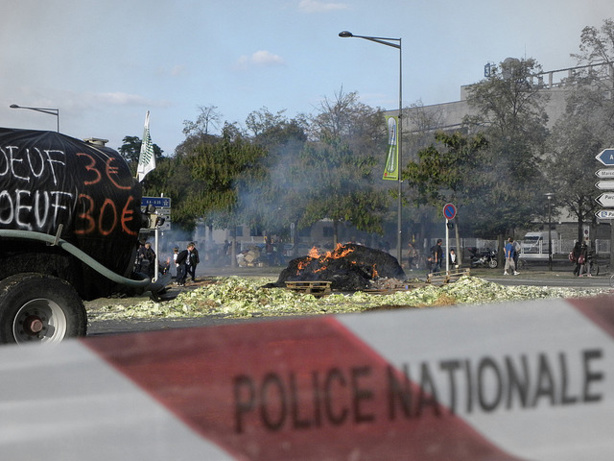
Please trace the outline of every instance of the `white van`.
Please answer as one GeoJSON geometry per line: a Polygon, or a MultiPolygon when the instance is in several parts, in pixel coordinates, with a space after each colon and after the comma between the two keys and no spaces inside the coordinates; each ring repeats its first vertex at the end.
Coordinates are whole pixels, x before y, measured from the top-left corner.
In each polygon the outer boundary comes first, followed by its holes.
{"type": "MultiPolygon", "coordinates": [[[[521,243],[522,252],[526,254],[533,254],[548,253],[549,234],[548,231],[542,231],[538,232],[527,232],[523,239],[521,243]]],[[[558,231],[551,231],[550,235],[552,240],[553,241],[558,239],[558,231]]]]}

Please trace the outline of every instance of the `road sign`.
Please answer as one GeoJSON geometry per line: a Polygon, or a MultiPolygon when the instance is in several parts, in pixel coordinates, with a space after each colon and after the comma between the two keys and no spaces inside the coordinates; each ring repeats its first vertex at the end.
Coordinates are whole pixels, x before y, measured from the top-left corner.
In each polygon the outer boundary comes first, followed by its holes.
{"type": "Polygon", "coordinates": [[[156,213],[165,219],[165,222],[158,229],[163,231],[171,229],[171,199],[168,197],[142,197],[141,201],[141,205],[143,212],[148,205],[153,205],[156,209],[156,213]]]}
{"type": "Polygon", "coordinates": [[[141,206],[144,207],[151,204],[157,208],[171,208],[171,199],[168,197],[142,197],[141,202],[141,206]]]}
{"type": "Polygon", "coordinates": [[[449,220],[453,219],[456,215],[457,209],[456,211],[456,207],[451,203],[447,203],[449,204],[444,205],[443,210],[444,217],[449,220]]]}
{"type": "Polygon", "coordinates": [[[600,179],[614,179],[614,168],[603,168],[605,169],[600,169],[595,172],[595,175],[600,179]]]}
{"type": "Polygon", "coordinates": [[[603,181],[598,181],[595,185],[598,189],[603,190],[614,190],[614,180],[601,180],[603,181]]]}
{"type": "Polygon", "coordinates": [[[598,161],[607,166],[614,166],[614,148],[609,148],[602,151],[595,157],[598,161]]]}
{"type": "Polygon", "coordinates": [[[600,219],[614,219],[614,210],[612,209],[607,209],[603,210],[600,210],[596,212],[596,217],[600,219]]]}
{"type": "Polygon", "coordinates": [[[614,192],[607,192],[602,194],[595,200],[599,203],[599,204],[605,207],[614,207],[614,192]]]}

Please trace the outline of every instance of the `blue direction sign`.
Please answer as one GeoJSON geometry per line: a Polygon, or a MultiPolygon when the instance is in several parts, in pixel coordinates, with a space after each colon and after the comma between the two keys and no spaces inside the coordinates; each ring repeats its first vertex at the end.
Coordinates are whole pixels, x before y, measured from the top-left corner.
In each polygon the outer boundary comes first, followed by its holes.
{"type": "Polygon", "coordinates": [[[171,198],[167,197],[142,197],[141,202],[141,206],[143,210],[149,205],[153,205],[156,209],[156,213],[165,219],[165,222],[158,228],[163,231],[171,229],[171,198]]]}
{"type": "Polygon", "coordinates": [[[449,204],[444,205],[443,210],[444,217],[449,220],[452,220],[455,216],[457,211],[455,206],[451,203],[447,203],[449,204]]]}
{"type": "Polygon", "coordinates": [[[609,166],[614,166],[614,148],[608,148],[599,153],[595,158],[604,165],[609,166]]]}
{"type": "Polygon", "coordinates": [[[148,205],[152,205],[158,208],[171,208],[171,199],[168,197],[142,197],[141,202],[141,206],[144,207],[148,205]]]}

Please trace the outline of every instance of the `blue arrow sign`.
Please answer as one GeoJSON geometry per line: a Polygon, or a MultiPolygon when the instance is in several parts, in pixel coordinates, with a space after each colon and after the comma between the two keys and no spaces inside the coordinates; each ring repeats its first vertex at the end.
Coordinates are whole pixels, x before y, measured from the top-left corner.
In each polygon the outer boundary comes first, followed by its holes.
{"type": "Polygon", "coordinates": [[[614,148],[607,148],[609,149],[605,149],[601,152],[595,157],[598,161],[607,166],[614,166],[614,148]]]}

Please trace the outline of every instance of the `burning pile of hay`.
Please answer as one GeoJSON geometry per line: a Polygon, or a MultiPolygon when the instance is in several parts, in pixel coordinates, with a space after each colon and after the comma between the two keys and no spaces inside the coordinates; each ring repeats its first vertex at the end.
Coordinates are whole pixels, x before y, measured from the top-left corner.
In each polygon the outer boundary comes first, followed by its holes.
{"type": "Polygon", "coordinates": [[[338,245],[334,250],[321,254],[314,248],[310,251],[309,255],[291,260],[286,268],[281,272],[277,281],[269,286],[274,287],[284,287],[286,281],[330,281],[332,290],[347,291],[357,291],[372,288],[377,280],[396,279],[400,282],[406,279],[406,275],[396,258],[385,252],[360,245],[352,244],[338,245]]]}

